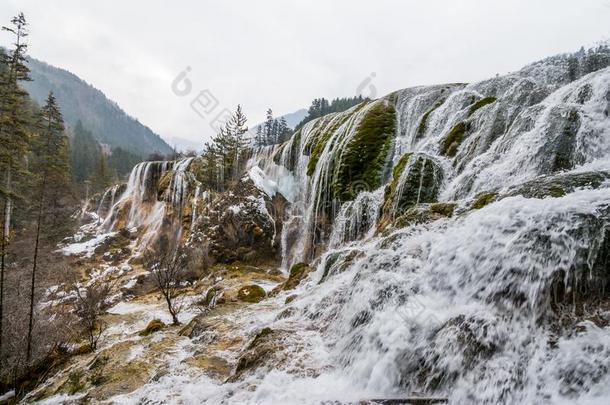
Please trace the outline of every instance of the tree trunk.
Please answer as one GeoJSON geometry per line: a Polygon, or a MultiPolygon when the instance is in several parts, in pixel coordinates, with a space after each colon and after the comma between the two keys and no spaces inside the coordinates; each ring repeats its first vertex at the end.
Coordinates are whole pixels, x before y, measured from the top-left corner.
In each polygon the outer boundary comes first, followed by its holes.
{"type": "MultiPolygon", "coordinates": [[[[10,224],[12,208],[12,201],[8,193],[5,199],[5,203],[3,212],[4,216],[4,224],[3,234],[5,238],[8,238],[10,234],[10,224]]],[[[10,163],[7,169],[6,180],[6,192],[10,193],[11,188],[12,176],[10,163]]]]}
{"type": "Polygon", "coordinates": [[[164,294],[168,308],[168,312],[169,311],[171,316],[172,316],[173,325],[180,325],[180,323],[174,310],[173,307],[171,300],[168,295],[169,294],[164,294]]]}
{"type": "MultiPolygon", "coordinates": [[[[36,233],[31,280],[29,321],[27,342],[26,363],[29,363],[31,358],[31,348],[33,325],[33,320],[36,278],[37,264],[40,237],[41,225],[44,209],[44,200],[46,189],[48,170],[48,159],[45,158],[44,170],[43,172],[41,186],[39,192],[38,211],[36,233]]],[[[47,139],[45,152],[48,156],[52,136],[51,131],[52,119],[49,118],[47,139]]]]}
{"type": "MultiPolygon", "coordinates": [[[[3,343],[2,339],[3,333],[3,315],[4,293],[4,285],[5,267],[6,245],[7,243],[4,224],[2,222],[2,227],[0,243],[0,360],[2,357],[2,353],[3,343]]],[[[6,199],[5,198],[2,211],[3,221],[4,222],[6,218],[6,199]]]]}
{"type": "Polygon", "coordinates": [[[40,194],[38,216],[33,260],[33,264],[31,280],[30,299],[29,323],[28,330],[27,347],[26,362],[29,363],[31,358],[31,346],[33,326],[34,301],[35,297],[35,287],[38,255],[41,225],[43,214],[43,209],[46,180],[46,173],[43,177],[42,189],[40,194]]]}

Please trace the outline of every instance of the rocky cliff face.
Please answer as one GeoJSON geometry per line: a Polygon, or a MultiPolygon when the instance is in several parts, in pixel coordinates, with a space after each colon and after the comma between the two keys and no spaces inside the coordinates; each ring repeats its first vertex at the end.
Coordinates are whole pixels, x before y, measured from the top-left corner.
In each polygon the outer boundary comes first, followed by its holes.
{"type": "MultiPolygon", "coordinates": [[[[127,284],[109,311],[114,327],[102,352],[79,360],[34,395],[65,399],[110,398],[118,404],[143,401],[237,403],[314,403],[408,396],[416,392],[446,398],[452,403],[603,403],[608,396],[610,345],[608,282],[610,274],[610,53],[603,47],[596,52],[546,59],[509,75],[471,84],[412,87],[305,124],[287,143],[254,151],[247,173],[235,187],[221,194],[202,189],[197,177],[197,159],[144,163],[135,168],[124,191],[113,189],[102,199],[95,223],[82,230],[90,238],[63,248],[91,266],[100,266],[97,257],[116,256],[113,266],[127,269],[106,275],[127,284]],[[178,239],[198,262],[199,273],[185,290],[184,330],[172,326],[145,338],[135,334],[162,309],[153,297],[135,289],[147,277],[138,259],[147,249],[158,249],[162,237],[178,239]],[[140,381],[125,375],[123,383],[92,380],[89,369],[114,351],[147,376],[140,381]]],[[[110,376],[117,368],[108,362],[101,374],[110,376]]]]}

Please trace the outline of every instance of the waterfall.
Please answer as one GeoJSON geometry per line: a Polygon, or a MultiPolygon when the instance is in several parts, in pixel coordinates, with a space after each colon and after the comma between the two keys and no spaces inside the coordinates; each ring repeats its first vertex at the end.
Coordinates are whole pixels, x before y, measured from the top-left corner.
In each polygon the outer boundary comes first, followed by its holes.
{"type": "MultiPolygon", "coordinates": [[[[577,176],[610,171],[610,124],[608,106],[610,91],[610,68],[598,70],[571,82],[565,79],[567,67],[552,60],[536,63],[515,73],[477,83],[419,87],[395,92],[386,98],[309,122],[286,143],[257,151],[250,163],[277,185],[284,180],[291,203],[281,238],[284,267],[301,260],[311,261],[327,245],[329,249],[318,258],[316,271],[295,303],[288,322],[298,322],[303,330],[317,329],[332,358],[332,367],[304,385],[344,388],[335,398],[390,397],[418,392],[447,397],[452,404],[545,403],[604,403],[610,394],[610,337],[607,313],[594,309],[608,298],[610,249],[610,181],[580,181],[577,176]],[[344,151],[370,108],[385,101],[396,107],[396,128],[387,158],[394,164],[394,176],[376,188],[359,190],[355,198],[341,201],[332,193],[344,151]],[[438,221],[378,232],[376,228],[382,211],[394,219],[410,207],[423,207],[452,202],[458,213],[438,221]],[[547,184],[551,192],[535,198],[507,193],[532,184],[547,184]],[[479,209],[473,209],[473,201],[484,192],[502,196],[479,209]]],[[[308,396],[299,377],[275,374],[273,378],[284,378],[282,389],[308,396]]],[[[260,376],[257,384],[266,389],[270,398],[280,397],[270,377],[260,376]]]]}
{"type": "MultiPolygon", "coordinates": [[[[110,208],[100,226],[100,232],[106,232],[122,227],[139,232],[141,236],[138,243],[139,251],[143,251],[159,234],[165,219],[170,213],[177,222],[174,231],[178,240],[182,236],[181,216],[191,188],[196,182],[192,174],[187,171],[194,158],[186,158],[176,161],[155,161],[138,163],[132,170],[124,190],[116,202],[114,201],[118,186],[114,186],[106,191],[100,204],[100,209],[105,201],[112,201],[110,208]]],[[[200,192],[195,184],[196,194],[200,192]]]]}

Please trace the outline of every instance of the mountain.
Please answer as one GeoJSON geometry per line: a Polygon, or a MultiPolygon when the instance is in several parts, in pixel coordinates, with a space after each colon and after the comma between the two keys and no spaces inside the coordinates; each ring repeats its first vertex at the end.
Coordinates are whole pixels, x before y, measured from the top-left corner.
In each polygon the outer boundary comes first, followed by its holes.
{"type": "Polygon", "coordinates": [[[278,117],[279,118],[283,118],[285,119],[288,126],[289,127],[294,129],[299,122],[306,116],[308,112],[307,109],[300,109],[292,113],[286,114],[282,116],[278,117]]]}
{"type": "Polygon", "coordinates": [[[99,143],[115,148],[119,147],[140,156],[145,157],[152,153],[168,154],[172,152],[172,148],[157,134],[134,118],[130,116],[113,101],[107,98],[102,92],[67,70],[55,67],[34,58],[28,58],[32,81],[24,82],[23,86],[34,100],[42,104],[48,95],[49,91],[53,91],[60,106],[65,121],[69,126],[74,127],[78,120],[82,121],[84,127],[88,129],[99,143]]]}
{"type": "MultiPolygon", "coordinates": [[[[278,119],[284,118],[289,128],[294,129],[298,123],[300,123],[302,119],[306,117],[308,113],[307,109],[299,109],[297,111],[276,117],[273,118],[278,119]]],[[[253,133],[259,125],[264,125],[264,121],[256,124],[249,127],[253,133]]]]}

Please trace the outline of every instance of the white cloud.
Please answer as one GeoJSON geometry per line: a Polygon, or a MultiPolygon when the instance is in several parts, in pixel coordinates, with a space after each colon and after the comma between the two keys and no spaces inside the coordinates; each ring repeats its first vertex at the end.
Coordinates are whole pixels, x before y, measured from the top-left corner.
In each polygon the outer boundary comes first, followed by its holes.
{"type": "MultiPolygon", "coordinates": [[[[410,85],[476,80],[517,69],[529,62],[556,53],[570,51],[610,36],[610,3],[606,0],[592,1],[554,0],[495,2],[486,0],[376,1],[285,1],[184,1],[177,4],[159,0],[87,2],[68,0],[45,2],[30,0],[4,0],[0,19],[4,24],[21,9],[31,23],[30,54],[49,63],[70,70],[103,91],[131,114],[163,136],[200,140],[212,134],[207,122],[190,110],[188,101],[173,94],[170,88],[172,78],[187,66],[193,67],[190,76],[195,89],[210,89],[224,107],[232,108],[241,103],[252,124],[261,121],[268,106],[278,113],[287,113],[307,106],[313,97],[353,96],[358,85],[372,72],[376,73],[374,83],[380,95],[410,85]]],[[[0,42],[6,44],[6,34],[0,42]]]]}

